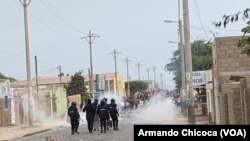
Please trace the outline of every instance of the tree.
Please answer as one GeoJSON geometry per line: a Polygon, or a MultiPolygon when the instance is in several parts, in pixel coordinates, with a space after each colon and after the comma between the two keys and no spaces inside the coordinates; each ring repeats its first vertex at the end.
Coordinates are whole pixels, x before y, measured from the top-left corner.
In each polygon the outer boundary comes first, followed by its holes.
{"type": "Polygon", "coordinates": [[[12,82],[17,80],[16,79],[11,77],[8,77],[1,73],[0,74],[0,79],[8,79],[12,82]]]}
{"type": "Polygon", "coordinates": [[[238,20],[241,14],[242,14],[242,17],[243,21],[247,21],[246,23],[247,25],[241,29],[241,31],[243,34],[242,38],[238,43],[238,47],[242,47],[243,49],[242,53],[245,54],[250,55],[250,36],[245,36],[250,34],[250,22],[249,13],[250,9],[248,8],[246,8],[243,12],[239,12],[233,15],[225,15],[223,16],[221,21],[217,22],[214,22],[215,27],[221,27],[223,25],[225,29],[226,27],[231,21],[231,23],[236,22],[238,22],[238,20]]]}
{"type": "Polygon", "coordinates": [[[173,56],[170,61],[170,63],[169,63],[165,66],[165,70],[173,73],[174,77],[173,78],[174,81],[176,86],[175,88],[179,90],[180,90],[181,84],[181,62],[180,49],[179,49],[175,51],[174,50],[173,56]]]}
{"type": "MultiPolygon", "coordinates": [[[[147,88],[148,90],[148,83],[144,81],[130,81],[129,86],[131,96],[132,95],[133,95],[137,92],[142,92],[146,90],[147,88]]],[[[126,91],[127,89],[127,83],[126,81],[125,85],[126,91]]]]}
{"type": "Polygon", "coordinates": [[[193,71],[207,70],[212,69],[212,47],[210,42],[209,41],[207,42],[204,40],[196,40],[191,44],[192,50],[192,57],[193,67],[193,71]]]}
{"type": "Polygon", "coordinates": [[[82,77],[80,70],[79,72],[76,72],[72,77],[71,75],[71,80],[68,85],[64,84],[64,88],[66,89],[67,96],[76,95],[76,94],[80,94],[82,98],[82,100],[85,100],[90,97],[88,96],[90,95],[86,94],[87,89],[85,85],[86,85],[84,79],[83,75],[82,77]]]}
{"type": "MultiPolygon", "coordinates": [[[[208,70],[212,68],[212,50],[210,41],[201,40],[197,40],[193,42],[192,42],[191,46],[192,50],[192,57],[193,71],[208,70]]],[[[166,64],[165,69],[167,71],[172,72],[174,76],[173,80],[174,80],[176,86],[177,92],[180,90],[182,80],[181,79],[181,62],[180,49],[179,49],[175,51],[174,50],[173,56],[170,61],[170,63],[166,64]]]]}

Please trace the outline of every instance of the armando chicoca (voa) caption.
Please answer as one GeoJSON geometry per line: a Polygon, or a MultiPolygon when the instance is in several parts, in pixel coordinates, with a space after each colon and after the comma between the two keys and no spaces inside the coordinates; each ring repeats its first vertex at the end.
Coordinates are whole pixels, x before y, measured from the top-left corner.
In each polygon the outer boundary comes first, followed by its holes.
{"type": "Polygon", "coordinates": [[[137,137],[144,136],[156,136],[154,137],[169,136],[173,137],[176,136],[181,136],[186,137],[184,136],[195,137],[222,137],[220,138],[229,137],[237,137],[246,138],[247,132],[245,129],[221,129],[217,131],[218,130],[210,131],[205,131],[193,129],[183,129],[179,131],[171,129],[167,131],[150,131],[142,129],[140,129],[137,135],[139,136],[137,137]]]}

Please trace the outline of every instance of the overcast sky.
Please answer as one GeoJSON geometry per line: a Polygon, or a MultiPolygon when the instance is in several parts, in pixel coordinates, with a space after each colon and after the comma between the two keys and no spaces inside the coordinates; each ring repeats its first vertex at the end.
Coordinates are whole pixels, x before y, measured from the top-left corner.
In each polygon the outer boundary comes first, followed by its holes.
{"type": "MultiPolygon", "coordinates": [[[[83,69],[84,73],[88,73],[89,63],[89,47],[86,40],[81,40],[81,37],[86,36],[89,30],[93,31],[96,35],[100,35],[100,38],[96,38],[93,45],[93,61],[94,73],[105,73],[114,72],[114,61],[112,56],[107,54],[115,49],[121,52],[118,57],[117,61],[118,65],[118,70],[126,79],[126,65],[123,60],[127,57],[131,60],[129,70],[132,80],[138,78],[137,67],[134,65],[138,62],[144,65],[141,68],[141,79],[147,79],[147,72],[144,70],[149,67],[156,66],[156,79],[160,83],[160,74],[164,74],[163,78],[165,87],[170,89],[174,88],[174,84],[171,73],[164,71],[164,67],[172,56],[172,52],[177,49],[177,44],[171,44],[167,41],[177,41],[177,24],[171,23],[164,23],[163,20],[178,20],[178,0],[32,0],[28,8],[30,50],[32,77],[35,76],[34,56],[37,55],[38,59],[38,68],[39,76],[52,76],[58,74],[57,66],[62,65],[62,72],[70,74],[83,69]]],[[[26,73],[25,54],[23,10],[19,0],[0,0],[0,72],[8,76],[14,77],[18,79],[26,79],[26,73]]],[[[191,31],[191,40],[202,39],[212,40],[212,32],[217,36],[224,36],[241,35],[240,29],[245,25],[243,21],[229,25],[227,29],[215,29],[212,23],[221,19],[224,14],[233,14],[241,11],[250,6],[249,0],[197,0],[197,8],[194,0],[189,0],[190,19],[191,31]],[[202,22],[205,32],[202,29],[202,22]]],[[[153,79],[153,72],[150,70],[150,79],[153,79]]]]}

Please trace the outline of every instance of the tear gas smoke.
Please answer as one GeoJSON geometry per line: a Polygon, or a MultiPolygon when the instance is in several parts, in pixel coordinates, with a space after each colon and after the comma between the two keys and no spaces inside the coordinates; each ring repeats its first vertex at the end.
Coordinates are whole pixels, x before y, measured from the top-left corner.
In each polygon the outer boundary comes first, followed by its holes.
{"type": "MultiPolygon", "coordinates": [[[[112,98],[116,100],[115,101],[118,106],[120,114],[119,119],[119,124],[185,124],[186,122],[186,118],[182,117],[179,113],[179,109],[176,108],[171,98],[169,98],[165,97],[165,93],[161,92],[163,93],[158,93],[152,96],[149,101],[148,101],[143,105],[141,101],[141,103],[138,107],[138,109],[122,111],[121,110],[124,106],[124,102],[123,98],[118,96],[111,93],[106,93],[99,96],[98,101],[99,105],[103,98],[107,98],[107,103],[109,104],[112,98]]],[[[48,125],[57,125],[70,126],[69,122],[69,118],[66,114],[64,120],[58,120],[56,123],[53,119],[50,123],[50,120],[44,120],[47,126],[48,125]]],[[[85,124],[87,123],[86,118],[86,112],[83,112],[78,106],[78,110],[80,115],[80,125],[85,124]]],[[[92,99],[92,102],[94,102],[94,99],[92,99]]]]}
{"type": "Polygon", "coordinates": [[[127,123],[132,123],[130,122],[137,124],[179,124],[185,123],[185,118],[181,118],[181,116],[179,113],[179,109],[177,109],[173,103],[171,98],[167,98],[165,97],[165,93],[158,93],[154,95],[150,98],[150,99],[145,105],[141,105],[137,110],[133,111],[131,111],[129,118],[124,122],[127,123]]]}
{"type": "Polygon", "coordinates": [[[111,103],[111,99],[115,99],[115,102],[118,106],[120,108],[124,106],[124,102],[123,98],[119,96],[112,93],[107,93],[100,95],[100,97],[98,99],[99,104],[100,102],[103,98],[107,98],[107,102],[108,104],[111,103]]]}
{"type": "MultiPolygon", "coordinates": [[[[123,105],[124,107],[124,102],[122,97],[119,96],[112,93],[103,93],[105,94],[101,94],[98,98],[98,104],[100,104],[100,103],[103,98],[107,98],[107,103],[109,104],[111,103],[111,99],[115,99],[115,103],[118,105],[118,110],[120,111],[119,109],[122,109],[123,105]]],[[[80,119],[81,117],[80,122],[81,124],[85,124],[87,123],[86,118],[86,112],[82,112],[81,108],[79,112],[80,114],[80,119]]],[[[94,102],[94,99],[92,99],[92,102],[94,102]]]]}
{"type": "MultiPolygon", "coordinates": [[[[140,104],[137,109],[125,112],[119,117],[119,120],[121,124],[185,124],[186,120],[186,118],[182,117],[179,113],[179,109],[175,107],[175,106],[171,98],[166,97],[164,92],[159,92],[152,96],[149,101],[146,102],[146,104],[140,104]]],[[[109,93],[105,93],[107,94],[100,95],[99,99],[98,97],[99,103],[104,97],[108,99],[107,103],[111,103],[109,102],[113,97],[121,110],[124,105],[124,103],[123,98],[116,95],[109,93]]],[[[86,113],[81,112],[82,123],[87,123],[85,117],[86,113]]]]}

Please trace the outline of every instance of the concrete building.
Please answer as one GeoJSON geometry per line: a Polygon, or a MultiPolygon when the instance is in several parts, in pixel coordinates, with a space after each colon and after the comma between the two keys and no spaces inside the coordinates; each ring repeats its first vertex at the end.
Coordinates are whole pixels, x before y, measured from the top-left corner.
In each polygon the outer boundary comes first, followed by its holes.
{"type": "Polygon", "coordinates": [[[126,96],[125,87],[125,80],[121,74],[119,73],[117,73],[117,79],[118,83],[117,81],[118,86],[116,87],[115,77],[115,73],[100,73],[102,74],[98,74],[96,78],[98,78],[96,82],[98,82],[97,86],[98,85],[99,85],[97,91],[101,93],[106,92],[114,93],[115,95],[115,93],[121,97],[125,97],[126,96]]]}
{"type": "MultiPolygon", "coordinates": [[[[38,79],[38,93],[37,90],[36,83],[36,79],[32,79],[32,87],[33,101],[35,117],[38,120],[46,119],[51,118],[59,118],[64,116],[67,110],[67,103],[66,92],[64,88],[63,87],[63,83],[66,83],[70,81],[70,77],[61,77],[61,79],[58,77],[41,77],[39,78],[38,79]]],[[[24,119],[25,119],[23,124],[27,124],[28,122],[28,99],[26,90],[27,84],[28,83],[24,80],[25,81],[16,81],[11,83],[11,87],[13,90],[14,96],[17,97],[23,101],[23,115],[24,119]]]]}
{"type": "MultiPolygon", "coordinates": [[[[238,47],[238,41],[243,38],[241,36],[233,37],[218,37],[214,39],[213,46],[213,73],[214,91],[216,118],[216,124],[232,124],[234,123],[243,124],[243,122],[238,120],[242,118],[236,118],[232,121],[231,117],[235,117],[235,114],[239,111],[245,111],[250,113],[250,109],[249,106],[244,106],[244,104],[248,105],[250,102],[248,89],[250,88],[250,57],[245,54],[242,54],[242,48],[238,47]],[[245,78],[246,83],[239,83],[241,78],[245,78]],[[239,95],[238,99],[235,99],[234,95],[239,95]],[[245,97],[239,96],[244,93],[245,97]],[[244,84],[246,86],[243,88],[244,84]],[[226,89],[230,89],[229,91],[226,89]],[[234,108],[239,107],[241,108],[234,108]]],[[[241,112],[236,115],[243,117],[244,112],[241,112]]]]}
{"type": "MultiPolygon", "coordinates": [[[[34,107],[35,111],[34,112],[37,120],[49,118],[58,118],[63,117],[66,113],[68,104],[67,103],[68,100],[66,96],[66,91],[63,87],[64,84],[68,84],[71,80],[71,76],[63,76],[59,77],[58,76],[54,77],[38,77],[38,93],[37,90],[36,80],[34,77],[31,82],[32,84],[32,92],[34,99],[34,105],[37,107],[34,107]]],[[[117,77],[118,83],[118,90],[116,90],[115,75],[114,73],[103,73],[101,74],[94,75],[94,85],[96,86],[94,92],[97,94],[101,94],[106,92],[111,93],[116,93],[121,97],[125,96],[125,82],[122,76],[118,73],[117,77]]],[[[15,96],[18,97],[23,105],[20,105],[20,107],[23,107],[23,114],[22,114],[24,121],[21,123],[26,124],[28,123],[28,99],[26,89],[27,83],[24,79],[20,81],[16,81],[11,83],[11,87],[15,96]]],[[[83,75],[86,83],[86,87],[89,88],[89,75],[83,75]]]]}
{"type": "Polygon", "coordinates": [[[10,81],[8,80],[0,80],[0,126],[5,126],[12,125],[16,124],[15,111],[15,101],[14,96],[10,88],[10,81]]]}

